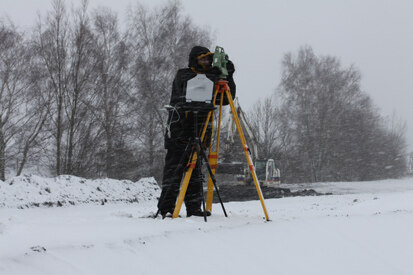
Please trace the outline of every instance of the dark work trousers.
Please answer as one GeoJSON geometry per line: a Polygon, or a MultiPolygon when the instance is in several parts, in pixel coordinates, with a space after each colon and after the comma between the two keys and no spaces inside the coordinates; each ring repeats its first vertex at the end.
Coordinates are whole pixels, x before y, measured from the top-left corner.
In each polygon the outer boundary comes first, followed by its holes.
{"type": "MultiPolygon", "coordinates": [[[[168,149],[165,160],[164,172],[163,173],[162,189],[161,196],[158,203],[158,208],[162,214],[169,212],[173,213],[176,201],[180,188],[181,181],[185,173],[190,153],[187,155],[181,164],[179,163],[185,151],[185,145],[178,145],[168,149]]],[[[193,171],[184,200],[187,211],[197,210],[201,208],[202,198],[203,176],[200,168],[202,165],[202,160],[198,156],[198,161],[196,166],[193,171]]]]}

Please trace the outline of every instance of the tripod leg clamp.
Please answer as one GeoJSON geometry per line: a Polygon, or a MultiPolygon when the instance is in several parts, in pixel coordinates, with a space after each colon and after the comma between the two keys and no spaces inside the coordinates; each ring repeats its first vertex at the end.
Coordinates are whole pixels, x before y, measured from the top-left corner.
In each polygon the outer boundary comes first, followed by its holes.
{"type": "Polygon", "coordinates": [[[216,152],[210,152],[208,158],[211,169],[217,169],[218,165],[217,163],[218,161],[218,153],[216,152]]]}

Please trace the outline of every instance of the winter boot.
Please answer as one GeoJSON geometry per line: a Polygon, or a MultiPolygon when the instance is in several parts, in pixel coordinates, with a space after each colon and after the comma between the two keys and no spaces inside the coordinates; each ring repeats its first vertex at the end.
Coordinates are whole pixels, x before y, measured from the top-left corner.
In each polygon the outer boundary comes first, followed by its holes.
{"type": "Polygon", "coordinates": [[[162,217],[162,219],[168,218],[172,218],[173,211],[175,210],[171,209],[173,210],[168,209],[170,210],[161,210],[160,213],[162,217]]]}
{"type": "MultiPolygon", "coordinates": [[[[187,217],[195,216],[204,217],[204,211],[200,210],[202,209],[197,209],[193,210],[189,209],[191,210],[187,210],[187,217]]],[[[207,211],[206,212],[206,216],[211,216],[211,212],[207,211]]]]}

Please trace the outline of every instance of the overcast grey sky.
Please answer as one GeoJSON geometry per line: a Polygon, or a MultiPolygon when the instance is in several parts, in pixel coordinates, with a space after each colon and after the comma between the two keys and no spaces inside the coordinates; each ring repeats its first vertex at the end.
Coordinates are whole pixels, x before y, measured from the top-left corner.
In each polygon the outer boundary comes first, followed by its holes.
{"type": "MultiPolygon", "coordinates": [[[[382,0],[320,0],[304,1],[292,0],[288,1],[264,0],[249,1],[221,0],[183,0],[184,12],[190,15],[196,24],[210,27],[216,32],[216,43],[224,48],[234,62],[237,70],[235,77],[240,104],[246,109],[250,108],[257,98],[266,96],[273,92],[280,80],[281,59],[286,52],[296,52],[302,45],[311,45],[317,55],[330,55],[338,57],[345,66],[354,65],[362,72],[362,89],[371,96],[383,115],[390,115],[394,112],[408,123],[407,141],[413,151],[413,112],[412,108],[413,94],[413,1],[405,0],[386,1],[382,0]]],[[[50,0],[0,0],[1,7],[0,16],[8,15],[18,26],[30,26],[36,21],[36,11],[43,13],[50,8],[50,0]]],[[[110,7],[119,12],[119,16],[122,21],[128,5],[137,0],[91,0],[91,8],[101,5],[110,7]]],[[[142,0],[139,2],[154,6],[165,2],[165,0],[142,0]]],[[[77,3],[81,0],[67,1],[77,3]]]]}

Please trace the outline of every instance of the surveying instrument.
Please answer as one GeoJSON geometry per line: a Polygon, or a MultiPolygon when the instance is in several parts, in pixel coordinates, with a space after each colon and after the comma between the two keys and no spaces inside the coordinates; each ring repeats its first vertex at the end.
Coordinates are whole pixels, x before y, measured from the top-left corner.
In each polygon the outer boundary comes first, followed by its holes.
{"type": "MultiPolygon", "coordinates": [[[[215,87],[211,87],[214,91],[211,104],[190,104],[184,106],[185,110],[194,113],[194,135],[189,142],[181,159],[184,162],[187,158],[187,151],[191,150],[187,165],[187,169],[183,178],[179,193],[172,216],[172,218],[178,218],[192,174],[195,169],[201,169],[201,167],[196,167],[200,157],[205,161],[209,173],[208,181],[206,201],[205,201],[203,187],[201,189],[202,199],[202,203],[204,214],[204,220],[207,221],[207,211],[212,212],[213,193],[214,187],[218,197],[226,218],[227,215],[216,184],[215,171],[218,166],[219,140],[220,141],[223,101],[225,96],[230,105],[231,111],[242,145],[255,186],[267,221],[270,221],[265,205],[263,196],[255,170],[250,153],[232,97],[228,83],[226,79],[228,75],[227,67],[228,57],[222,47],[217,46],[214,53],[212,67],[216,67],[220,69],[221,73],[215,83],[215,87]],[[216,137],[216,146],[214,151],[213,144],[214,127],[211,127],[208,158],[203,147],[208,126],[213,125],[216,109],[215,105],[218,95],[220,99],[218,115],[218,121],[216,137]],[[199,112],[208,112],[206,120],[203,127],[202,132],[198,133],[197,124],[197,116],[199,112]]],[[[155,216],[156,218],[159,213],[159,209],[155,216]]]]}

